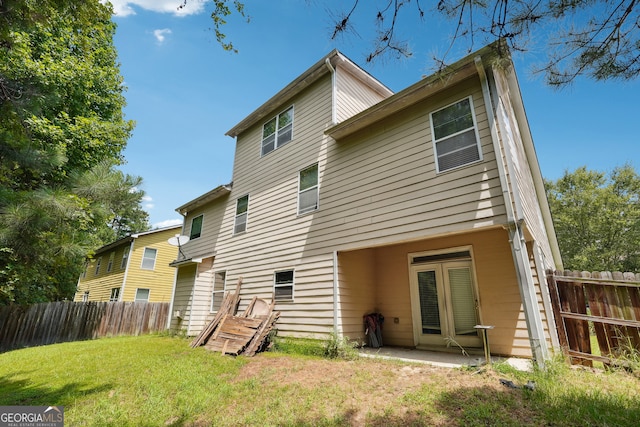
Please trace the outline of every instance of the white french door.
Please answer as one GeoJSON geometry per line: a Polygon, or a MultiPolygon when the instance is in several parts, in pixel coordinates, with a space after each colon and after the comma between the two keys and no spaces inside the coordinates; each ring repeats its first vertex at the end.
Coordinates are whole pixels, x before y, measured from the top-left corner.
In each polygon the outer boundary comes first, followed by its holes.
{"type": "Polygon", "coordinates": [[[472,265],[471,260],[456,260],[452,261],[414,265],[411,266],[411,289],[414,330],[418,346],[435,347],[446,346],[450,338],[463,347],[483,347],[478,331],[474,328],[478,323],[477,297],[473,280],[472,265]]]}

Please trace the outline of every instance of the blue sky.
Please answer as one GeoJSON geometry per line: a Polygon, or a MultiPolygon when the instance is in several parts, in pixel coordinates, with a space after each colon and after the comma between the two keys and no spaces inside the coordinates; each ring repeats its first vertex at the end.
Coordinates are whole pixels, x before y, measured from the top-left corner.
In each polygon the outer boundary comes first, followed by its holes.
{"type": "MultiPolygon", "coordinates": [[[[330,40],[332,10],[350,2],[302,0],[246,2],[249,24],[239,17],[231,17],[223,29],[239,53],[226,52],[215,41],[208,2],[189,0],[186,10],[176,10],[182,0],[111,0],[117,13],[112,20],[118,25],[115,42],[127,91],[126,118],[136,121],[136,127],[124,153],[127,163],[121,168],[124,172],[144,177],[145,205],[153,227],[181,223],[181,217],[174,209],[219,185],[231,182],[235,141],[224,133],[335,47],[394,91],[400,91],[433,71],[431,57],[447,50],[452,25],[443,19],[420,22],[410,12],[402,33],[414,53],[411,58],[366,64],[365,59],[371,48],[372,18],[365,14],[358,15],[363,27],[334,41],[330,40]]],[[[547,179],[558,179],[564,172],[585,165],[590,169],[608,171],[627,162],[640,169],[640,132],[635,128],[639,121],[640,81],[597,83],[582,79],[560,92],[545,86],[542,78],[532,74],[531,65],[544,59],[542,48],[534,45],[528,54],[514,54],[514,61],[543,176],[547,179]]],[[[466,55],[465,45],[461,51],[450,55],[452,61],[466,55]]],[[[544,41],[546,34],[537,35],[544,41]]]]}

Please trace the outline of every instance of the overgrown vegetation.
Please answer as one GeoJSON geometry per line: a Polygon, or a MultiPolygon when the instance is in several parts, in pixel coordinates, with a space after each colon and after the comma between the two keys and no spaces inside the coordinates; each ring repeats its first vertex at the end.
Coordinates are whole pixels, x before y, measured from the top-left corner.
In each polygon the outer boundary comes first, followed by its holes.
{"type": "Polygon", "coordinates": [[[321,341],[277,339],[280,352],[262,353],[252,358],[221,356],[201,348],[191,349],[186,339],[157,335],[151,336],[114,338],[62,344],[19,350],[3,354],[0,366],[0,405],[65,405],[65,424],[74,426],[205,425],[227,426],[248,425],[396,426],[421,425],[479,426],[484,425],[552,425],[556,426],[599,425],[634,426],[640,418],[640,384],[638,379],[624,371],[609,372],[574,369],[559,359],[548,363],[545,371],[521,372],[506,364],[496,364],[481,371],[430,367],[426,365],[384,361],[361,358],[349,360],[329,359],[312,354],[323,348],[321,341]],[[509,388],[500,384],[500,379],[507,379],[521,388],[509,388]],[[533,391],[520,387],[529,381],[536,383],[533,391]],[[302,349],[304,357],[295,353],[295,348],[302,349]]]}

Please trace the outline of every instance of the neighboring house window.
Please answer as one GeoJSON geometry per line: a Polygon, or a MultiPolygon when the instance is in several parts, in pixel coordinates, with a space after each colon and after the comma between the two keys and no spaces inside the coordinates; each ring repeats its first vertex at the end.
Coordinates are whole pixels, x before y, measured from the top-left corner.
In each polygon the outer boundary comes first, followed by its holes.
{"type": "Polygon", "coordinates": [[[119,299],[120,292],[120,288],[118,287],[111,289],[110,300],[108,301],[113,302],[117,302],[119,299]]]}
{"type": "Polygon", "coordinates": [[[102,257],[98,258],[96,262],[96,266],[94,275],[98,276],[97,275],[99,274],[101,263],[102,257]]]}
{"type": "Polygon", "coordinates": [[[147,288],[138,288],[137,290],[136,288],[135,302],[148,302],[149,300],[150,290],[147,288]]]}
{"type": "Polygon", "coordinates": [[[237,234],[246,231],[248,210],[248,202],[249,196],[247,195],[237,199],[235,218],[234,229],[234,234],[237,234]]]}
{"type": "Polygon", "coordinates": [[[318,165],[316,164],[299,172],[299,194],[298,214],[303,214],[318,209],[319,194],[318,189],[318,165]]]}
{"type": "Polygon", "coordinates": [[[141,267],[141,269],[149,270],[153,270],[155,266],[155,264],[157,253],[157,249],[149,248],[145,248],[144,251],[141,267]]]}
{"type": "Polygon", "coordinates": [[[190,235],[190,239],[195,239],[200,237],[201,235],[202,226],[203,220],[203,215],[200,215],[192,219],[190,235]]]}
{"type": "Polygon", "coordinates": [[[89,291],[84,291],[82,298],[82,302],[88,302],[89,300],[89,291]]]}
{"type": "Polygon", "coordinates": [[[263,125],[262,147],[261,154],[264,155],[291,141],[292,137],[293,117],[293,107],[291,107],[273,118],[263,125]]]}
{"type": "Polygon", "coordinates": [[[84,263],[84,267],[82,275],[82,278],[86,278],[88,267],[89,264],[88,261],[85,261],[84,263]]]}
{"type": "Polygon", "coordinates": [[[473,108],[472,98],[469,97],[434,112],[430,115],[436,162],[437,171],[441,172],[481,160],[481,150],[473,108]]]}
{"type": "Polygon", "coordinates": [[[127,265],[128,258],[129,256],[130,246],[126,246],[123,251],[123,255],[121,263],[121,269],[125,268],[127,265]]]}
{"type": "Polygon", "coordinates": [[[286,270],[284,271],[280,271],[275,273],[274,293],[276,301],[288,301],[293,300],[294,272],[294,270],[286,270]]]}
{"type": "Polygon", "coordinates": [[[226,271],[221,272],[216,272],[214,278],[211,303],[211,312],[216,312],[220,309],[224,294],[225,289],[226,271]]]}
{"type": "Polygon", "coordinates": [[[110,272],[111,272],[113,265],[114,258],[115,254],[116,253],[112,252],[109,257],[107,268],[107,273],[110,272]]]}

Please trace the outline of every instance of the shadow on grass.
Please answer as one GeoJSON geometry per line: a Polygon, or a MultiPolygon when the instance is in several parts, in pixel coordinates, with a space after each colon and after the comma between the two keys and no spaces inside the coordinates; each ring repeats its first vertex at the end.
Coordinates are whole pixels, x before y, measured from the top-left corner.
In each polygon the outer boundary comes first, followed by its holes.
{"type": "Polygon", "coordinates": [[[291,427],[296,426],[371,426],[378,427],[423,426],[561,426],[595,425],[637,426],[640,418],[640,405],[631,398],[623,400],[605,395],[595,396],[579,393],[559,399],[552,399],[543,392],[520,389],[494,389],[490,387],[457,388],[457,389],[439,394],[421,402],[420,395],[428,392],[418,392],[406,403],[400,402],[394,407],[381,414],[367,414],[357,409],[348,409],[333,417],[307,417],[301,416],[293,422],[279,423],[274,419],[274,425],[291,427]]]}
{"type": "Polygon", "coordinates": [[[14,377],[25,374],[25,371],[7,376],[0,377],[0,405],[7,406],[37,406],[62,405],[66,407],[73,406],[73,402],[80,396],[88,395],[103,392],[112,388],[112,384],[104,384],[92,387],[87,387],[86,384],[78,383],[68,383],[58,387],[46,386],[46,378],[43,384],[35,385],[28,380],[18,379],[13,379],[14,377]]]}

